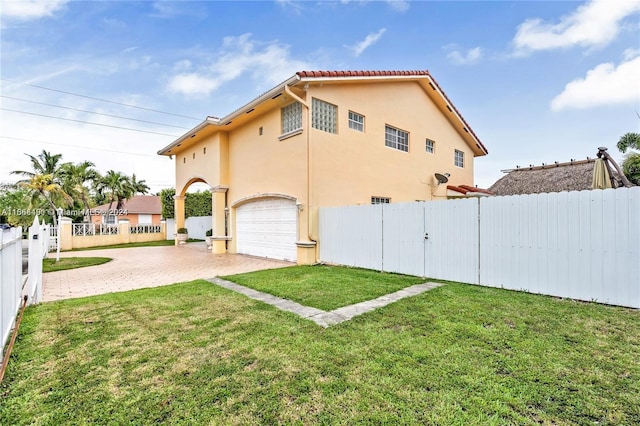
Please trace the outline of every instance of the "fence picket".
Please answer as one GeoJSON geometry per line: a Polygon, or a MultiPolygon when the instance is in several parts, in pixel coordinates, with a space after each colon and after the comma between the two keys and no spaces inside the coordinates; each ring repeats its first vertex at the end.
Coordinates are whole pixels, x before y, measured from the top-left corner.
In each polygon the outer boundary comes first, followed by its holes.
{"type": "Polygon", "coordinates": [[[320,208],[320,260],[327,262],[463,282],[617,305],[640,308],[640,187],[601,190],[540,194],[387,205],[320,208]],[[420,228],[430,237],[422,244],[419,240],[420,228]]]}

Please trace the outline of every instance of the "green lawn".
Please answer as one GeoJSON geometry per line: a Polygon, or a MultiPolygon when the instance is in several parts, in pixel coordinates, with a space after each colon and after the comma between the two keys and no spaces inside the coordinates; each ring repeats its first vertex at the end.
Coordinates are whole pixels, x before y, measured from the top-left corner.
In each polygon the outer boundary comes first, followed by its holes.
{"type": "Polygon", "coordinates": [[[99,265],[110,261],[113,259],[106,257],[70,257],[68,258],[61,258],[57,262],[55,258],[47,258],[43,260],[43,271],[44,273],[90,266],[99,265]]]}
{"type": "MultiPolygon", "coordinates": [[[[327,329],[293,315],[200,280],[163,287],[44,304],[27,309],[0,393],[0,425],[35,424],[317,424],[552,425],[627,425],[640,424],[640,311],[454,283],[400,301],[327,329]]],[[[306,288],[297,284],[298,267],[280,269],[277,282],[286,282],[291,273],[289,291],[295,288],[301,298],[306,288]]],[[[357,274],[361,271],[338,267],[337,276],[357,274]]]]}
{"type": "Polygon", "coordinates": [[[293,300],[301,304],[328,311],[351,304],[373,299],[394,292],[412,285],[424,283],[425,279],[418,277],[388,273],[380,273],[375,271],[357,268],[339,268],[321,265],[303,266],[273,269],[224,277],[220,277],[248,287],[284,298],[293,300]]]}

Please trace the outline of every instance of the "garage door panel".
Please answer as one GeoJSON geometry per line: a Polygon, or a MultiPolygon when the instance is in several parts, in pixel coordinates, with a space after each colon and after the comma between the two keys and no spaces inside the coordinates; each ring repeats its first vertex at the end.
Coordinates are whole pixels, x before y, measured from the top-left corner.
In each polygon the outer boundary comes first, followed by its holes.
{"type": "Polygon", "coordinates": [[[236,227],[237,249],[239,253],[271,258],[295,261],[297,253],[296,243],[297,217],[297,207],[294,201],[281,199],[266,199],[248,203],[236,208],[236,227]]]}

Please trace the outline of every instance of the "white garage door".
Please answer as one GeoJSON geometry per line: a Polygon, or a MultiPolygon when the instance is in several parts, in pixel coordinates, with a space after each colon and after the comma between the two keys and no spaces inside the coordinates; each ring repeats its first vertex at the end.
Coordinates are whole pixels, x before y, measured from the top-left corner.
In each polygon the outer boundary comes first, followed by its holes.
{"type": "Polygon", "coordinates": [[[237,249],[238,253],[283,260],[296,261],[297,256],[296,237],[298,211],[295,201],[286,199],[264,199],[241,205],[236,210],[236,227],[237,249]]]}

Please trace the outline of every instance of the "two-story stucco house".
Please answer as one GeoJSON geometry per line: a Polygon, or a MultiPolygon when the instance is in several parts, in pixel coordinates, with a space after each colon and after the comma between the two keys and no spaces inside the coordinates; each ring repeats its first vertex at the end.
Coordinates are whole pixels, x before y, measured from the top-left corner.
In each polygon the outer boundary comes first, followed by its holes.
{"type": "Polygon", "coordinates": [[[176,159],[176,227],[184,225],[184,196],[191,183],[204,182],[212,188],[214,253],[240,253],[296,261],[301,264],[316,263],[318,256],[318,208],[327,206],[432,200],[447,198],[447,185],[440,185],[433,174],[447,175],[450,185],[473,185],[473,157],[487,155],[486,149],[428,71],[302,71],[223,118],[210,117],[157,153],[176,159]]]}

